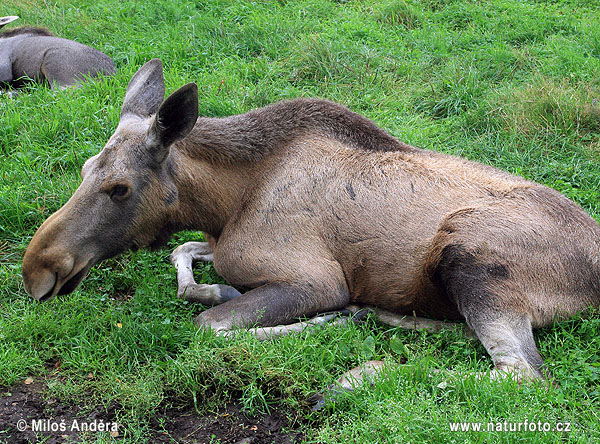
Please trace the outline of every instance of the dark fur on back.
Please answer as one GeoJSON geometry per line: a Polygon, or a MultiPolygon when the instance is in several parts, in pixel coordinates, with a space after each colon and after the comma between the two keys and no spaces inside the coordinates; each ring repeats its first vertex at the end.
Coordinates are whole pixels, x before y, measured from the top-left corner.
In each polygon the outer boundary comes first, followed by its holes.
{"type": "Polygon", "coordinates": [[[0,32],[0,38],[7,38],[26,34],[40,36],[45,36],[54,37],[55,35],[50,31],[46,28],[23,26],[25,27],[20,27],[0,32]]]}
{"type": "Polygon", "coordinates": [[[420,150],[401,142],[366,118],[341,105],[324,100],[300,98],[281,102],[259,109],[252,110],[244,114],[221,118],[200,118],[196,125],[200,129],[197,140],[193,133],[183,147],[194,157],[207,157],[212,160],[229,162],[234,161],[257,161],[278,147],[284,146],[293,140],[308,135],[330,137],[360,149],[379,151],[399,151],[412,152],[420,150]]]}

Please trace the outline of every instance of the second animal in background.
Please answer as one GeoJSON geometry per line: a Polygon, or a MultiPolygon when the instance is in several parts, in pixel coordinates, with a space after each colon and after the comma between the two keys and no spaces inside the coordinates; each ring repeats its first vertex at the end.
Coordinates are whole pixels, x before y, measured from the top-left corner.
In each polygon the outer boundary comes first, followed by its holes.
{"type": "MultiPolygon", "coordinates": [[[[45,28],[35,27],[19,27],[13,29],[0,32],[0,86],[5,87],[18,88],[29,82],[33,81],[47,84],[52,88],[65,88],[84,81],[87,76],[93,77],[108,76],[115,74],[116,70],[115,64],[110,57],[98,50],[74,41],[58,37],[45,28]]],[[[0,17],[0,28],[19,18],[16,16],[0,17]]]]}

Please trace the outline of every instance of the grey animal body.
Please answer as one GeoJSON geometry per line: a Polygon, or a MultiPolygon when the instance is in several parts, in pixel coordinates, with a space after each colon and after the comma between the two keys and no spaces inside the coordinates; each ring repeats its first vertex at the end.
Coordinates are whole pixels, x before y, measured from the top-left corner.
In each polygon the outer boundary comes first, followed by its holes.
{"type": "MultiPolygon", "coordinates": [[[[81,170],[82,183],[68,202],[42,224],[29,244],[23,260],[23,277],[26,291],[40,302],[74,290],[94,264],[132,248],[161,245],[177,230],[194,229],[203,231],[208,242],[188,243],[176,249],[171,258],[178,271],[179,297],[213,306],[196,317],[196,324],[218,331],[254,326],[273,327],[305,317],[351,306],[374,306],[394,313],[466,321],[492,357],[498,373],[513,372],[523,378],[542,379],[549,377],[534,341],[532,330],[591,307],[600,307],[600,226],[582,209],[555,190],[479,163],[403,144],[365,118],[340,105],[317,99],[295,99],[226,118],[198,118],[197,85],[188,83],[165,99],[161,61],[153,59],[141,68],[130,81],[123,104],[120,123],[102,151],[88,160],[81,170]],[[235,287],[250,289],[243,294],[229,285],[198,285],[193,281],[192,261],[214,261],[216,271],[235,287]]],[[[370,363],[365,371],[380,367],[380,363],[370,363]]]]}
{"type": "Polygon", "coordinates": [[[95,49],[74,41],[57,37],[45,28],[21,27],[0,33],[0,83],[14,87],[19,87],[31,80],[48,84],[53,88],[64,88],[78,83],[84,80],[86,76],[97,77],[101,75],[106,76],[115,74],[116,70],[114,63],[107,55],[95,49]]]}

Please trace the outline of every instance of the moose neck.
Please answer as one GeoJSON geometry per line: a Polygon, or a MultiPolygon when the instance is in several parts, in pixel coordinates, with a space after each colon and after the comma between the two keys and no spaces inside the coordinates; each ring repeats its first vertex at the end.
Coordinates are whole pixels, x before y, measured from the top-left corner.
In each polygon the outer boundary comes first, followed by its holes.
{"type": "Polygon", "coordinates": [[[201,230],[217,236],[242,203],[242,197],[248,184],[256,180],[256,175],[265,166],[260,164],[275,151],[284,150],[295,140],[309,135],[318,135],[332,138],[359,149],[379,151],[412,151],[416,149],[400,142],[365,118],[337,104],[317,99],[296,99],[278,103],[237,115],[221,118],[199,118],[190,134],[171,148],[171,156],[176,164],[177,185],[179,192],[179,223],[186,228],[201,230]]]}
{"type": "Polygon", "coordinates": [[[179,194],[179,202],[178,211],[175,217],[178,226],[188,229],[201,230],[217,238],[223,228],[239,207],[248,184],[252,182],[258,168],[258,163],[277,147],[284,147],[286,141],[294,138],[297,134],[297,121],[295,127],[290,125],[284,130],[271,122],[271,116],[262,112],[258,119],[250,113],[221,118],[199,118],[190,134],[186,138],[172,146],[170,157],[174,163],[175,179],[179,194]]]}
{"type": "Polygon", "coordinates": [[[174,219],[177,225],[183,229],[199,230],[210,234],[214,237],[218,237],[241,203],[244,192],[253,175],[253,165],[246,163],[239,164],[228,162],[228,163],[210,160],[210,156],[190,156],[187,139],[172,147],[172,152],[170,158],[174,161],[175,181],[179,196],[179,202],[174,219]]]}

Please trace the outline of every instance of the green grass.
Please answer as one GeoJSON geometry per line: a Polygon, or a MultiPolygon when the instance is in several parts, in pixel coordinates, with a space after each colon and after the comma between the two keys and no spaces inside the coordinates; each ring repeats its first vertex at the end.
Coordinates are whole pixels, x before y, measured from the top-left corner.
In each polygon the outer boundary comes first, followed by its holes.
{"type": "MultiPolygon", "coordinates": [[[[77,291],[42,305],[30,301],[20,281],[20,260],[31,237],[43,220],[63,205],[77,187],[82,163],[101,148],[116,126],[127,81],[143,62],[156,56],[163,60],[168,93],[190,80],[199,85],[201,115],[224,116],[296,96],[316,96],[338,101],[363,114],[408,143],[471,158],[554,187],[584,207],[595,219],[600,219],[600,1],[380,1],[188,1],[81,0],[46,2],[43,8],[31,0],[5,0],[0,6],[0,15],[21,15],[20,24],[45,25],[57,34],[96,47],[113,57],[120,71],[114,78],[61,92],[35,86],[13,99],[0,95],[0,383],[7,387],[29,376],[47,380],[49,394],[85,406],[120,403],[119,420],[125,427],[124,443],[148,442],[148,418],[164,403],[194,403],[201,413],[227,401],[238,401],[250,412],[267,412],[273,405],[299,411],[308,442],[421,443],[456,442],[592,442],[600,440],[600,320],[598,314],[561,323],[536,333],[539,348],[560,386],[549,390],[541,386],[455,380],[443,374],[427,376],[428,367],[466,372],[488,370],[492,365],[481,344],[456,332],[434,333],[395,331],[372,322],[348,329],[332,328],[262,343],[245,334],[228,341],[195,329],[191,321],[201,308],[177,299],[175,273],[167,258],[170,250],[183,241],[198,239],[195,233],[178,233],[165,251],[130,253],[97,265],[77,291]],[[330,384],[337,375],[369,358],[389,361],[389,375],[370,389],[362,388],[323,412],[311,414],[306,397],[330,384]],[[450,432],[449,421],[524,421],[572,421],[573,432],[450,432]],[[58,373],[48,369],[49,363],[59,363],[58,373]]],[[[210,265],[198,269],[198,279],[212,283],[219,279],[210,265]]],[[[99,435],[97,442],[112,442],[112,438],[99,435]]]]}

